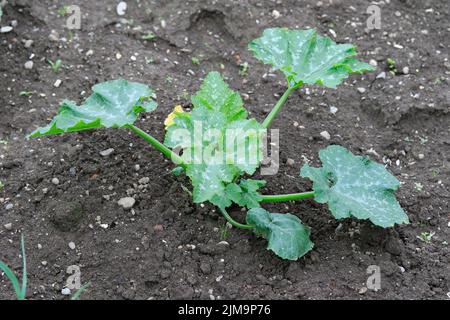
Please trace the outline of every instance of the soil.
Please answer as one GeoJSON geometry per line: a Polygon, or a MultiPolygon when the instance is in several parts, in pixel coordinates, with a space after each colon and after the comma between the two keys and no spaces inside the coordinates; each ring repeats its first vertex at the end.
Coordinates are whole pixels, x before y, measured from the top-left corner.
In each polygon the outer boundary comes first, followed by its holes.
{"type": "MultiPolygon", "coordinates": [[[[129,1],[125,17],[116,14],[117,1],[71,1],[81,7],[82,29],[70,32],[65,26],[66,17],[58,16],[58,10],[67,2],[10,0],[3,10],[2,26],[17,21],[12,32],[0,34],[0,180],[5,185],[0,192],[0,258],[21,275],[20,236],[25,235],[29,276],[28,299],[68,299],[61,292],[69,275],[66,268],[73,265],[80,266],[82,283],[91,282],[91,287],[82,294],[85,299],[449,299],[450,283],[450,151],[449,28],[450,8],[447,0],[387,0],[379,2],[382,17],[380,30],[365,31],[369,1],[344,0],[272,1],[253,0],[241,1],[129,1]],[[383,230],[365,221],[333,219],[326,207],[309,201],[264,206],[274,212],[291,212],[311,227],[315,249],[297,262],[283,261],[265,249],[266,241],[246,231],[226,228],[225,222],[211,205],[194,205],[184,189],[190,187],[188,179],[171,175],[172,164],[143,141],[124,130],[101,130],[27,141],[25,135],[49,120],[56,112],[60,101],[65,97],[81,103],[97,82],[120,77],[150,84],[157,91],[159,107],[155,112],[141,117],[137,125],[163,139],[163,120],[176,104],[190,107],[188,96],[198,89],[201,80],[209,71],[218,70],[226,77],[232,88],[241,92],[252,117],[262,120],[286,88],[282,76],[254,59],[247,49],[247,43],[261,34],[263,29],[275,26],[302,28],[313,27],[330,36],[336,33],[336,41],[356,43],[362,60],[377,62],[377,72],[352,76],[336,90],[313,87],[304,88],[290,98],[283,113],[274,123],[281,136],[281,166],[277,175],[264,177],[267,181],[266,194],[308,191],[312,183],[299,177],[299,169],[307,159],[317,166],[319,150],[330,144],[341,144],[357,154],[365,154],[382,163],[403,183],[396,195],[411,219],[411,224],[383,230]],[[381,291],[366,290],[367,269],[372,264],[381,269],[381,291]],[[124,210],[116,202],[127,195],[137,199],[133,210],[124,210]],[[63,67],[55,74],[47,63],[61,58],[63,67]],[[397,72],[390,72],[386,59],[395,59],[397,72]],[[248,74],[240,74],[242,62],[249,62],[248,74]],[[157,36],[152,40],[141,39],[149,30],[157,36]],[[99,152],[114,147],[112,155],[104,157],[99,152]],[[30,71],[23,66],[31,58],[35,63],[30,71]],[[319,134],[328,130],[332,139],[326,140],[319,134]],[[29,49],[24,46],[24,40],[35,41],[29,49]],[[63,80],[59,88],[53,86],[57,79],[63,80]],[[138,183],[144,176],[149,178],[148,183],[138,183]],[[423,233],[434,235],[424,242],[423,233]]],[[[0,299],[15,299],[14,294],[6,277],[0,275],[0,299]]],[[[233,215],[242,221],[244,215],[237,210],[233,215]]]]}

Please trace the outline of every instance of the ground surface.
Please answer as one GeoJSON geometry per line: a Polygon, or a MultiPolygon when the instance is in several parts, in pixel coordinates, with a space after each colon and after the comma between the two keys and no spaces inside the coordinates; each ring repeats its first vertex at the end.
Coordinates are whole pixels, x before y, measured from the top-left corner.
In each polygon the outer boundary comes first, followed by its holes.
{"type": "MultiPolygon", "coordinates": [[[[0,35],[0,180],[5,184],[0,194],[0,258],[20,274],[19,239],[25,234],[28,255],[29,299],[67,299],[60,293],[68,276],[66,269],[72,265],[80,266],[82,282],[92,282],[92,287],[81,296],[86,299],[209,299],[213,298],[324,299],[447,299],[450,288],[450,207],[450,173],[449,8],[447,0],[433,1],[394,0],[381,2],[381,30],[365,31],[369,1],[253,1],[129,1],[125,20],[116,14],[116,1],[72,1],[80,5],[83,17],[81,29],[70,34],[64,27],[66,18],[57,14],[66,1],[9,1],[4,10],[1,26],[17,20],[13,32],[0,35]],[[157,90],[159,109],[138,122],[140,126],[162,139],[164,118],[177,103],[189,107],[188,96],[197,90],[202,77],[212,70],[220,70],[234,89],[242,93],[252,117],[262,120],[285,88],[282,77],[256,61],[246,49],[247,43],[269,26],[313,27],[330,36],[335,32],[337,41],[357,44],[363,60],[377,62],[377,71],[364,76],[353,76],[336,91],[313,87],[304,89],[290,99],[284,113],[273,125],[281,130],[281,166],[278,175],[269,177],[264,193],[299,192],[311,188],[310,182],[297,176],[305,159],[318,163],[318,150],[330,144],[341,144],[357,154],[367,154],[386,165],[403,184],[397,198],[410,216],[411,224],[384,230],[363,221],[335,221],[325,207],[309,201],[265,206],[275,211],[296,213],[312,229],[313,251],[297,262],[283,261],[265,249],[266,242],[245,231],[225,229],[223,219],[209,206],[194,205],[181,186],[189,187],[188,179],[171,176],[172,165],[138,138],[119,130],[90,132],[26,141],[25,134],[52,118],[64,97],[81,102],[95,83],[120,77],[147,83],[157,90]],[[369,264],[381,267],[381,290],[377,292],[365,289],[369,264]],[[128,195],[138,200],[132,212],[118,207],[117,200],[128,195]],[[63,61],[61,72],[54,74],[46,61],[59,59],[63,61]],[[398,73],[389,73],[386,58],[395,59],[398,73]],[[239,64],[245,62],[250,65],[247,75],[239,75],[239,64]],[[423,232],[434,233],[429,243],[418,238],[423,232]],[[141,40],[149,30],[157,34],[153,41],[141,40]],[[23,67],[32,54],[34,63],[31,71],[23,67]],[[99,153],[109,148],[116,150],[105,158],[99,153]],[[326,130],[332,136],[328,142],[319,133],[326,130]],[[52,86],[58,78],[63,81],[59,89],[52,86]],[[28,49],[24,45],[24,40],[35,41],[28,49]],[[201,60],[199,65],[192,63],[193,56],[201,60]],[[19,96],[22,91],[32,92],[30,96],[19,96]],[[294,165],[285,164],[287,159],[294,159],[294,165]],[[138,183],[146,176],[150,182],[138,183]],[[217,245],[224,240],[230,245],[217,245]]],[[[5,276],[0,276],[0,299],[13,299],[14,295],[5,276]]]]}

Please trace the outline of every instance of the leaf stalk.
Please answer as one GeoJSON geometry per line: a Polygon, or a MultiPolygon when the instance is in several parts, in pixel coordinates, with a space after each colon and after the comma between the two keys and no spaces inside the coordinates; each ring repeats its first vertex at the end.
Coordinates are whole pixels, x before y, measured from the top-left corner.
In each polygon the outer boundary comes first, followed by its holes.
{"type": "Polygon", "coordinates": [[[262,125],[265,129],[269,128],[271,124],[274,120],[286,102],[291,93],[295,91],[299,86],[289,86],[287,90],[285,92],[281,97],[264,121],[262,125]]]}
{"type": "Polygon", "coordinates": [[[182,158],[167,147],[155,138],[149,134],[137,127],[133,125],[128,125],[127,128],[128,128],[136,134],[145,140],[159,151],[165,156],[170,159],[175,163],[183,167],[185,167],[185,165],[182,158]]]}
{"type": "Polygon", "coordinates": [[[291,194],[273,195],[262,195],[262,199],[261,202],[285,202],[290,201],[301,200],[310,198],[314,198],[315,193],[312,191],[308,192],[298,193],[291,194]]]}

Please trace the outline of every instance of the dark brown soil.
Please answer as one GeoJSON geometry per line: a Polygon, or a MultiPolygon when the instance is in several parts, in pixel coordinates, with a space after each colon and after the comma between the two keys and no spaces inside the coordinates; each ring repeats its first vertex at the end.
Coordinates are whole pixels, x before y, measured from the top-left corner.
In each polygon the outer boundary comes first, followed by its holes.
{"type": "MultiPolygon", "coordinates": [[[[69,34],[57,12],[67,2],[10,0],[5,8],[1,26],[18,21],[12,32],[0,35],[0,174],[4,187],[0,194],[0,258],[20,274],[19,239],[25,234],[28,263],[29,299],[67,299],[60,293],[66,282],[68,266],[79,265],[83,284],[90,281],[92,285],[83,295],[83,299],[386,299],[449,299],[450,283],[450,186],[450,60],[449,0],[391,0],[381,4],[382,20],[381,30],[365,31],[368,1],[348,0],[260,1],[128,1],[127,24],[116,15],[116,1],[72,1],[80,6],[83,14],[82,29],[69,34]],[[363,221],[335,221],[325,207],[309,201],[265,206],[271,210],[296,214],[312,229],[313,251],[297,262],[283,261],[265,249],[266,242],[245,231],[226,229],[224,221],[212,207],[194,205],[182,187],[189,187],[188,179],[174,177],[170,172],[173,166],[143,141],[125,131],[108,130],[26,141],[25,135],[54,115],[61,100],[67,98],[81,102],[95,83],[120,77],[149,84],[157,90],[159,109],[141,120],[139,126],[163,139],[163,120],[176,104],[189,105],[188,95],[196,91],[202,78],[211,70],[221,70],[232,87],[243,94],[252,115],[261,121],[286,88],[281,75],[272,76],[269,68],[257,62],[246,49],[246,44],[270,26],[315,27],[325,35],[334,29],[337,41],[357,44],[363,60],[377,60],[377,72],[362,76],[353,76],[336,90],[309,87],[290,99],[284,113],[273,125],[281,130],[281,167],[278,175],[269,177],[264,193],[298,192],[310,189],[310,182],[298,176],[301,165],[308,159],[317,164],[318,150],[330,144],[341,144],[357,154],[367,154],[386,165],[403,183],[397,197],[410,216],[411,224],[384,230],[363,221]],[[368,265],[381,266],[381,291],[365,290],[368,265]],[[133,211],[125,211],[116,202],[129,194],[137,200],[133,211]],[[54,74],[46,61],[59,59],[64,63],[59,74],[54,74]],[[398,73],[389,73],[386,58],[395,59],[398,73]],[[239,75],[240,62],[248,62],[250,66],[247,76],[239,75]],[[50,30],[56,30],[65,41],[49,41],[50,30]],[[149,30],[158,36],[152,42],[140,39],[149,30]],[[418,238],[423,232],[435,233],[428,243],[418,238]],[[34,64],[32,71],[23,68],[32,53],[34,64]],[[100,152],[110,147],[116,150],[108,157],[101,156],[100,152]],[[326,129],[331,135],[331,140],[326,142],[319,134],[326,129]],[[147,186],[138,186],[142,177],[151,178],[147,186]],[[23,40],[34,40],[32,48],[25,48],[23,40]],[[52,86],[57,79],[64,80],[59,88],[52,86]],[[18,95],[23,91],[33,92],[29,97],[18,95]],[[295,160],[294,166],[285,164],[288,158],[295,160]],[[336,115],[329,112],[331,106],[338,108],[336,115]],[[199,66],[191,62],[194,56],[200,60],[199,66]],[[273,10],[279,11],[281,17],[274,19],[273,10]],[[75,251],[69,248],[69,241],[76,244],[75,251]],[[384,70],[386,78],[375,78],[384,70]],[[59,186],[52,183],[53,177],[59,179],[59,186]],[[3,226],[12,223],[11,231],[3,226]]],[[[0,299],[14,299],[14,294],[6,276],[0,276],[0,299]]]]}

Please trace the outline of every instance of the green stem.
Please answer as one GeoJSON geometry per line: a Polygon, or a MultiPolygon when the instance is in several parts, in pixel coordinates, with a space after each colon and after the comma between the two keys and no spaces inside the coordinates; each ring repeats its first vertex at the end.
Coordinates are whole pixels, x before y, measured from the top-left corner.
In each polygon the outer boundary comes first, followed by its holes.
{"type": "Polygon", "coordinates": [[[158,150],[165,156],[170,159],[175,163],[179,165],[184,167],[183,161],[181,157],[176,154],[171,150],[152,136],[137,127],[133,125],[126,126],[136,134],[141,137],[158,150]]]}
{"type": "Polygon", "coordinates": [[[283,202],[313,198],[315,194],[314,193],[313,191],[312,191],[308,192],[298,193],[291,194],[275,195],[263,195],[262,197],[262,201],[260,202],[283,202]]]}
{"type": "Polygon", "coordinates": [[[225,209],[221,208],[219,208],[219,209],[227,221],[233,226],[237,228],[249,230],[254,229],[254,226],[249,225],[245,224],[242,224],[236,221],[229,215],[225,209]]]}
{"type": "Polygon", "coordinates": [[[299,87],[297,86],[290,86],[282,96],[269,114],[264,121],[262,125],[263,127],[267,129],[281,110],[290,95],[293,91],[299,87]]]}

